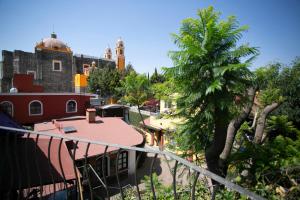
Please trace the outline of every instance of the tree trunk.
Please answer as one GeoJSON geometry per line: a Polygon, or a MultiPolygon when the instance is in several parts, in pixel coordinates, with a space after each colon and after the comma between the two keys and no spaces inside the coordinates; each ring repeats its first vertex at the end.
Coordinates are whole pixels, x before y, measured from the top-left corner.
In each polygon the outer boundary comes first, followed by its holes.
{"type": "Polygon", "coordinates": [[[144,128],[145,127],[145,123],[141,113],[140,110],[139,104],[137,107],[138,107],[138,111],[140,116],[143,123],[144,128]]]}
{"type": "MultiPolygon", "coordinates": [[[[215,125],[213,139],[211,146],[206,149],[205,154],[206,161],[208,170],[220,176],[225,177],[219,164],[219,157],[223,150],[225,145],[226,135],[226,131],[228,124],[229,123],[227,119],[228,117],[228,110],[221,110],[217,108],[215,110],[214,117],[215,125]]],[[[211,199],[215,199],[216,194],[219,189],[220,185],[217,181],[213,180],[211,180],[213,186],[211,191],[212,191],[211,199]]]]}
{"type": "Polygon", "coordinates": [[[232,120],[230,122],[227,129],[227,135],[226,139],[225,146],[220,156],[219,164],[223,169],[223,173],[226,177],[227,171],[227,166],[228,166],[226,162],[229,156],[232,149],[232,147],[236,134],[240,127],[242,125],[249,115],[251,111],[253,104],[255,96],[256,90],[256,88],[250,88],[248,92],[249,101],[245,107],[242,113],[238,116],[232,120]]]}
{"type": "MultiPolygon", "coordinates": [[[[215,126],[213,138],[213,142],[212,142],[211,146],[206,149],[205,154],[208,170],[218,175],[223,176],[223,174],[221,170],[220,171],[219,162],[218,164],[219,157],[223,150],[225,145],[226,135],[226,131],[228,124],[227,118],[228,116],[228,112],[226,111],[222,111],[216,108],[214,117],[215,121],[215,126]]],[[[215,185],[214,181],[213,182],[215,185]]]]}
{"type": "Polygon", "coordinates": [[[261,143],[266,119],[269,114],[281,105],[281,104],[276,102],[269,105],[264,108],[257,121],[257,126],[255,131],[254,142],[254,143],[259,144],[261,143]]]}

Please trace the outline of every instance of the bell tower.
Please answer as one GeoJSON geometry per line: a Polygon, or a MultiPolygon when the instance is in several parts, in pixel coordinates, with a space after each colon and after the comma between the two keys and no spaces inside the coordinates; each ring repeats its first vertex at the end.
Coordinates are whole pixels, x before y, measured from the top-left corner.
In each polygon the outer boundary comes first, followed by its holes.
{"type": "Polygon", "coordinates": [[[125,69],[125,59],[124,52],[125,46],[124,48],[124,43],[121,39],[120,37],[117,41],[116,46],[116,68],[121,71],[125,69]]]}
{"type": "Polygon", "coordinates": [[[104,58],[111,60],[112,58],[112,52],[110,47],[107,47],[105,50],[104,58]]]}

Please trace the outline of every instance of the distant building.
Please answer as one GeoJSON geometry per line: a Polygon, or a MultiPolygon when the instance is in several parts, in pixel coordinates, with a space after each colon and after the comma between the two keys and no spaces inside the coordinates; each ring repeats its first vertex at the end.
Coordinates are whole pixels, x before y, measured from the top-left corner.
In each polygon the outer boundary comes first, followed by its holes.
{"type": "Polygon", "coordinates": [[[74,54],[69,46],[65,43],[58,39],[56,34],[52,33],[50,38],[46,38],[36,44],[34,53],[30,52],[26,52],[19,50],[10,51],[2,50],[2,60],[0,63],[0,92],[4,93],[10,91],[10,89],[14,87],[12,81],[14,74],[32,74],[34,78],[34,84],[44,86],[44,92],[75,92],[74,76],[77,74],[88,74],[93,67],[100,68],[110,67],[120,69],[118,70],[123,70],[125,66],[124,43],[120,38],[116,44],[116,57],[114,61],[112,57],[112,52],[110,48],[105,49],[104,58],[93,57],[80,54],[74,54]]]}
{"type": "Polygon", "coordinates": [[[5,93],[0,95],[0,106],[1,110],[7,113],[15,120],[19,123],[24,124],[33,124],[38,122],[49,121],[54,119],[85,114],[85,110],[89,107],[90,99],[92,95],[88,94],[62,93],[5,93]]]}

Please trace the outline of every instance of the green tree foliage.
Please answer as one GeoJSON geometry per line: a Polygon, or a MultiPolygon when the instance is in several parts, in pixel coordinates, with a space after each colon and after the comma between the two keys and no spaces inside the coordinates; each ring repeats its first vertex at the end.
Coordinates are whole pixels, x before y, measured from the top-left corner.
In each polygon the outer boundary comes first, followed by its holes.
{"type": "MultiPolygon", "coordinates": [[[[121,81],[121,87],[118,89],[122,92],[123,96],[122,100],[129,104],[137,106],[140,114],[141,119],[143,119],[143,118],[140,112],[140,108],[148,98],[150,94],[150,85],[148,80],[146,76],[142,74],[143,75],[138,74],[134,72],[132,72],[127,76],[126,76],[124,80],[121,81]]],[[[144,124],[144,119],[143,122],[144,124]]]]}
{"type": "Polygon", "coordinates": [[[293,122],[292,122],[288,120],[288,116],[284,115],[279,115],[275,116],[275,115],[269,118],[267,122],[266,131],[269,138],[272,139],[279,135],[285,136],[295,140],[297,137],[298,130],[294,127],[293,122]]]}
{"type": "Polygon", "coordinates": [[[281,66],[279,63],[275,63],[268,66],[259,68],[255,70],[256,80],[257,84],[259,87],[260,93],[258,97],[260,103],[262,107],[264,107],[273,103],[274,102],[278,102],[283,100],[282,93],[282,91],[279,85],[279,81],[280,71],[281,66]]]}
{"type": "Polygon", "coordinates": [[[255,72],[257,78],[257,82],[261,90],[261,94],[259,95],[260,101],[263,105],[269,104],[275,101],[282,101],[282,105],[274,112],[276,113],[288,116],[289,120],[293,121],[293,122],[299,129],[300,125],[300,96],[299,92],[300,88],[300,58],[297,58],[288,66],[278,63],[274,63],[264,67],[258,68],[255,72]]]}
{"type": "Polygon", "coordinates": [[[297,138],[293,139],[280,135],[262,145],[256,145],[246,140],[246,141],[243,145],[242,151],[238,151],[233,154],[231,158],[232,164],[230,169],[239,175],[234,179],[239,183],[246,187],[249,187],[268,199],[281,199],[281,197],[286,197],[295,195],[295,193],[300,191],[299,182],[298,178],[300,173],[300,136],[298,131],[297,138]],[[276,194],[275,190],[280,188],[285,188],[282,194],[276,194]]]}
{"type": "Polygon", "coordinates": [[[167,74],[173,78],[180,92],[180,97],[177,103],[179,110],[179,114],[185,117],[187,121],[184,125],[179,127],[179,142],[182,148],[193,149],[199,152],[201,149],[206,148],[206,159],[209,170],[218,174],[222,174],[219,169],[218,162],[219,156],[224,148],[226,137],[226,132],[229,121],[236,113],[234,110],[238,109],[234,100],[237,95],[243,97],[247,89],[252,83],[252,73],[247,68],[252,60],[258,53],[256,48],[251,47],[247,44],[238,45],[238,41],[242,37],[242,33],[248,28],[245,25],[240,27],[234,15],[229,17],[225,21],[220,21],[220,13],[214,11],[213,7],[209,7],[198,11],[196,19],[190,18],[183,20],[179,34],[173,34],[175,44],[179,47],[179,50],[170,52],[170,56],[174,62],[174,67],[166,69],[167,74]]]}
{"type": "Polygon", "coordinates": [[[263,141],[260,145],[253,142],[250,136],[253,135],[254,130],[250,128],[248,124],[244,123],[238,134],[235,144],[236,149],[229,159],[231,164],[229,170],[231,175],[237,183],[249,188],[268,199],[293,199],[294,197],[299,195],[300,190],[298,177],[300,173],[300,153],[300,132],[295,127],[291,121],[288,121],[288,117],[283,115],[272,115],[267,121],[263,141]]]}
{"type": "Polygon", "coordinates": [[[124,71],[123,72],[123,78],[130,74],[131,72],[135,72],[136,74],[136,72],[132,64],[130,63],[129,62],[126,66],[124,71]]]}
{"type": "Polygon", "coordinates": [[[161,74],[158,73],[156,67],[155,70],[153,74],[151,75],[150,80],[151,84],[159,83],[163,83],[165,81],[165,77],[161,74]]]}
{"type": "Polygon", "coordinates": [[[299,130],[300,128],[300,75],[300,58],[298,57],[293,61],[291,65],[286,67],[282,67],[279,77],[279,85],[285,100],[277,112],[284,115],[287,115],[290,121],[291,120],[296,125],[299,130]]]}
{"type": "Polygon", "coordinates": [[[168,78],[163,82],[159,82],[151,85],[152,91],[154,95],[155,98],[161,100],[170,100],[171,95],[178,92],[174,83],[174,80],[170,78],[168,78]]]}
{"type": "MultiPolygon", "coordinates": [[[[278,63],[271,64],[265,67],[262,67],[256,70],[255,73],[257,78],[257,82],[260,88],[260,92],[258,96],[259,104],[258,116],[257,123],[254,140],[258,144],[262,142],[262,140],[265,127],[265,123],[270,113],[281,114],[287,115],[295,124],[299,126],[300,113],[297,108],[299,108],[299,97],[297,90],[299,87],[300,82],[299,63],[296,58],[296,60],[291,67],[283,66],[282,64],[278,63]]],[[[256,121],[255,119],[254,125],[256,121]]]]}
{"type": "Polygon", "coordinates": [[[88,78],[88,87],[90,91],[91,92],[95,93],[100,92],[100,95],[106,97],[110,96],[119,97],[119,93],[116,90],[117,87],[120,87],[120,80],[121,76],[118,70],[109,68],[103,68],[101,69],[96,69],[91,72],[88,78]]]}

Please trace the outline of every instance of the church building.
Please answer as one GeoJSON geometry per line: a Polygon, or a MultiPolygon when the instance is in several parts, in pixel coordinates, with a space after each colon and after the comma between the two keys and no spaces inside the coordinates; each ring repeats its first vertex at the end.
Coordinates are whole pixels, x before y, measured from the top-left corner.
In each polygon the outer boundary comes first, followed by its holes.
{"type": "Polygon", "coordinates": [[[19,50],[10,51],[4,50],[2,52],[2,60],[0,63],[0,92],[5,93],[10,92],[11,89],[17,90],[19,88],[14,88],[13,81],[14,74],[32,74],[34,78],[34,84],[42,86],[44,88],[44,92],[75,92],[75,75],[77,74],[88,75],[91,68],[116,68],[119,70],[124,70],[125,66],[124,45],[123,41],[120,39],[117,40],[115,52],[116,52],[115,59],[113,59],[112,50],[108,47],[105,51],[104,58],[97,57],[78,54],[74,54],[69,46],[65,43],[57,38],[56,34],[52,33],[50,38],[46,38],[36,44],[34,53],[30,52],[26,52],[19,50]]]}

